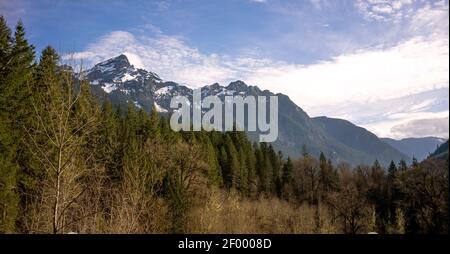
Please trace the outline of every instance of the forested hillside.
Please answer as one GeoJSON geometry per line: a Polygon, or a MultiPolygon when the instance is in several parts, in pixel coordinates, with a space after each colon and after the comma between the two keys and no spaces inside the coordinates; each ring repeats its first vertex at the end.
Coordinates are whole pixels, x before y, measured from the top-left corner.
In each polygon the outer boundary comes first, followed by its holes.
{"type": "Polygon", "coordinates": [[[90,85],[79,71],[61,67],[60,57],[52,47],[45,48],[36,62],[34,48],[27,41],[23,26],[20,22],[12,32],[0,16],[0,233],[7,233],[219,233],[366,233],[372,231],[383,233],[448,233],[448,161],[428,160],[407,165],[405,161],[394,162],[385,170],[376,160],[372,166],[359,166],[352,168],[346,164],[334,164],[322,154],[318,160],[309,154],[307,144],[298,156],[291,158],[275,151],[271,144],[250,142],[243,132],[174,132],[170,129],[168,119],[159,115],[155,109],[149,114],[130,103],[125,107],[115,107],[107,100],[101,103],[90,92],[90,85]]]}
{"type": "Polygon", "coordinates": [[[440,145],[429,157],[431,158],[444,160],[448,160],[448,156],[449,144],[448,139],[447,141],[440,145]]]}

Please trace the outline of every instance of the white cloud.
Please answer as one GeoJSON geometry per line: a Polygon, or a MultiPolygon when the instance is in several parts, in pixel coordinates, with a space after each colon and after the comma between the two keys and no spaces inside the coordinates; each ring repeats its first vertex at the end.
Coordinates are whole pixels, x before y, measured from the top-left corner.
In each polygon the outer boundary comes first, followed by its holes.
{"type": "Polygon", "coordinates": [[[380,6],[375,6],[371,9],[375,12],[380,13],[389,14],[393,13],[394,9],[389,5],[378,5],[380,6]]]}
{"type": "Polygon", "coordinates": [[[250,82],[290,95],[293,100],[306,107],[353,101],[358,102],[397,97],[411,93],[415,93],[439,87],[447,86],[448,82],[449,64],[448,40],[439,39],[432,41],[425,40],[419,37],[401,43],[394,47],[385,49],[374,49],[338,56],[331,60],[307,66],[280,64],[274,64],[256,69],[245,78],[250,82]]]}
{"type": "Polygon", "coordinates": [[[385,137],[403,138],[408,137],[418,137],[435,136],[444,138],[448,138],[449,134],[448,117],[449,119],[449,111],[435,112],[424,112],[399,115],[392,119],[365,125],[368,129],[373,131],[380,136],[385,137]],[[419,126],[419,122],[423,124],[422,128],[412,128],[412,126],[419,126]],[[433,127],[433,119],[440,125],[433,127]],[[447,119],[447,124],[442,124],[442,119],[447,119]],[[438,127],[439,131],[436,131],[438,127]]]}
{"type": "MultiPolygon", "coordinates": [[[[410,135],[415,129],[409,128],[406,132],[406,128],[400,128],[397,126],[415,126],[418,124],[407,124],[411,122],[416,123],[426,123],[428,127],[433,122],[429,119],[440,119],[449,117],[449,88],[445,87],[391,99],[385,99],[362,103],[342,103],[316,107],[311,108],[309,112],[318,115],[326,115],[331,117],[342,118],[346,119],[373,132],[381,137],[401,138],[412,137],[429,136],[448,137],[449,128],[444,129],[445,125],[441,125],[439,133],[434,127],[429,127],[427,132],[423,130],[427,127],[418,129],[414,135],[410,135]]],[[[442,121],[438,120],[439,124],[442,121]]]]}
{"type": "Polygon", "coordinates": [[[447,117],[439,118],[433,117],[435,118],[431,118],[412,120],[395,126],[390,129],[395,134],[397,134],[403,137],[422,137],[435,136],[444,138],[449,139],[449,122],[448,111],[447,113],[447,117]]]}
{"type": "Polygon", "coordinates": [[[449,138],[449,111],[436,112],[438,113],[428,112],[424,112],[416,114],[407,114],[398,119],[393,119],[385,121],[380,121],[363,125],[361,126],[373,132],[380,137],[387,137],[399,139],[410,137],[425,137],[432,136],[444,138],[449,138]]]}
{"type": "Polygon", "coordinates": [[[137,55],[129,52],[124,52],[124,53],[127,57],[130,63],[136,67],[137,68],[145,68],[145,64],[144,66],[142,59],[137,55]]]}

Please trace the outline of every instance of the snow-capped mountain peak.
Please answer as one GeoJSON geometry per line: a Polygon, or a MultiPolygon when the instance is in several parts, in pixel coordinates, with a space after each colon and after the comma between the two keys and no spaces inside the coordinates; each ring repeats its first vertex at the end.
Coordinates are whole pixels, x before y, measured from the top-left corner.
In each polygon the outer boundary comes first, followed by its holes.
{"type": "MultiPolygon", "coordinates": [[[[158,112],[170,112],[170,99],[176,96],[186,96],[190,101],[192,98],[192,89],[174,82],[163,82],[158,75],[143,69],[135,68],[130,62],[124,53],[118,56],[104,61],[97,64],[92,68],[86,71],[86,76],[94,88],[100,93],[106,93],[111,100],[119,100],[123,102],[132,102],[149,112],[154,106],[158,112]]],[[[241,95],[243,96],[253,94],[253,87],[246,85],[243,81],[239,81],[232,82],[227,86],[222,86],[216,83],[202,87],[202,97],[213,95],[223,98],[224,96],[241,95]]]]}
{"type": "Polygon", "coordinates": [[[121,91],[129,94],[138,90],[146,87],[148,83],[156,83],[161,82],[160,76],[142,69],[135,68],[129,61],[126,55],[122,54],[118,56],[99,63],[92,68],[86,71],[86,77],[93,85],[97,85],[103,89],[107,94],[116,91],[121,91]]]}

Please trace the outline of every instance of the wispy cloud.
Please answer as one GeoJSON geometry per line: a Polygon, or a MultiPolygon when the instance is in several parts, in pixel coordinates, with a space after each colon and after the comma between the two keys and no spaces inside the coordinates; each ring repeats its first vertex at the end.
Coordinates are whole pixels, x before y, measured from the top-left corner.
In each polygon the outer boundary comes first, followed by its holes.
{"type": "Polygon", "coordinates": [[[387,21],[391,21],[393,20],[398,21],[410,14],[411,6],[413,4],[414,0],[361,0],[356,1],[356,5],[360,12],[364,15],[366,19],[370,20],[387,21]]]}
{"type": "Polygon", "coordinates": [[[410,20],[421,23],[421,24],[433,22],[443,21],[440,17],[448,16],[448,1],[446,0],[431,1],[415,0],[357,0],[355,4],[357,8],[364,16],[368,20],[392,22],[399,22],[405,20],[410,20]]]}
{"type": "Polygon", "coordinates": [[[155,1],[156,6],[159,11],[166,11],[170,8],[171,4],[171,0],[159,0],[155,1]]]}

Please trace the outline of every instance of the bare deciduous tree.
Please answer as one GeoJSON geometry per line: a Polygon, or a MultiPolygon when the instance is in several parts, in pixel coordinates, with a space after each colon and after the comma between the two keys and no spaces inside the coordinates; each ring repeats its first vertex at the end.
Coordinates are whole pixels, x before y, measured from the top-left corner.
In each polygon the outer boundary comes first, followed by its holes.
{"type": "Polygon", "coordinates": [[[77,202],[86,191],[87,187],[81,180],[89,174],[92,156],[83,156],[83,145],[95,129],[96,119],[95,115],[91,115],[77,104],[81,103],[82,93],[81,84],[76,88],[72,71],[62,70],[58,79],[49,78],[45,91],[36,94],[33,99],[34,115],[36,119],[35,125],[27,130],[30,150],[39,163],[43,173],[40,191],[40,197],[34,205],[36,214],[35,221],[32,225],[37,226],[32,231],[42,232],[63,233],[76,221],[80,219],[70,215],[77,202]]]}

